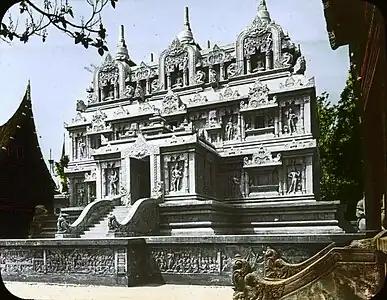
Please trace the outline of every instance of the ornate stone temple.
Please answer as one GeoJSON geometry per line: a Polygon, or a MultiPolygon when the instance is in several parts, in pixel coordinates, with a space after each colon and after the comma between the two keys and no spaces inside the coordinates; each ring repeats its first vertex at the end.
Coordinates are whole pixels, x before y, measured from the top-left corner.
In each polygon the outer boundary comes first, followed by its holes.
{"type": "Polygon", "coordinates": [[[318,126],[315,85],[314,78],[305,78],[306,62],[299,45],[294,44],[281,26],[271,20],[265,1],[261,1],[255,17],[247,28],[241,30],[234,43],[224,45],[210,44],[203,50],[195,41],[186,7],[183,29],[157,59],[152,58],[147,62],[134,63],[129,56],[122,25],[115,58],[108,54],[95,73],[87,93],[87,100],[78,100],[75,119],[65,126],[69,134],[67,149],[70,160],[66,171],[69,181],[70,206],[82,208],[99,199],[122,196],[120,206],[132,207],[139,199],[148,198],[160,199],[160,234],[228,234],[276,232],[289,228],[295,232],[344,232],[339,226],[340,203],[319,201],[319,160],[317,148],[318,126]]]}

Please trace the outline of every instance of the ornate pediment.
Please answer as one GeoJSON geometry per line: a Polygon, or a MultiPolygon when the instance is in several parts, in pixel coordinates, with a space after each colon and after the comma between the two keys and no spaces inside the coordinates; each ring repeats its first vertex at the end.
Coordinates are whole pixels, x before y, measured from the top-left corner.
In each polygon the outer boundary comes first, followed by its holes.
{"type": "Polygon", "coordinates": [[[219,100],[228,100],[234,98],[236,98],[240,96],[238,91],[232,89],[227,85],[222,93],[219,94],[219,100]]]}
{"type": "Polygon", "coordinates": [[[121,105],[114,111],[114,114],[113,112],[114,117],[119,117],[117,118],[124,117],[130,115],[129,111],[126,109],[121,105]]]}
{"type": "Polygon", "coordinates": [[[271,152],[265,147],[261,145],[255,153],[254,152],[251,159],[247,158],[249,157],[244,157],[243,166],[246,167],[251,167],[265,165],[277,165],[281,164],[281,155],[279,152],[274,158],[271,152]]]}
{"type": "Polygon", "coordinates": [[[139,111],[143,113],[152,113],[157,112],[157,110],[155,106],[155,105],[150,104],[150,102],[148,101],[146,101],[139,104],[139,111]]]}
{"type": "Polygon", "coordinates": [[[250,25],[246,29],[246,35],[250,37],[258,37],[263,35],[268,32],[268,23],[264,22],[262,22],[261,18],[258,16],[256,16],[250,25]]]}
{"type": "Polygon", "coordinates": [[[86,172],[85,175],[85,182],[89,182],[96,181],[97,177],[97,170],[95,169],[91,170],[90,172],[86,172]]]}
{"type": "Polygon", "coordinates": [[[109,130],[111,129],[111,125],[106,125],[105,121],[107,117],[106,113],[102,112],[101,109],[98,109],[94,114],[92,117],[91,126],[90,125],[87,129],[88,132],[98,132],[102,131],[109,130]]]}
{"type": "Polygon", "coordinates": [[[295,150],[309,148],[314,148],[317,146],[316,141],[317,140],[303,141],[296,141],[294,138],[291,142],[287,143],[286,143],[284,148],[287,150],[295,150]]]}
{"type": "Polygon", "coordinates": [[[190,104],[202,104],[208,102],[208,100],[206,96],[202,96],[200,93],[196,93],[193,98],[190,98],[189,101],[190,104]]]}
{"type": "Polygon", "coordinates": [[[213,65],[218,64],[222,64],[231,60],[232,59],[231,55],[224,50],[219,47],[219,46],[215,44],[211,52],[208,53],[207,57],[203,59],[202,64],[203,62],[203,66],[213,65]]]}
{"type": "Polygon", "coordinates": [[[177,38],[171,43],[171,44],[168,49],[167,52],[165,59],[165,67],[167,72],[169,73],[175,71],[176,69],[183,70],[187,68],[188,64],[188,60],[189,60],[187,51],[184,48],[184,47],[177,38]]]}
{"type": "Polygon", "coordinates": [[[87,121],[86,117],[84,117],[82,112],[78,112],[76,115],[76,117],[72,119],[72,125],[75,125],[85,123],[87,121]]]}
{"type": "Polygon", "coordinates": [[[279,88],[282,89],[289,89],[306,87],[310,87],[315,85],[315,81],[314,77],[312,77],[305,82],[303,82],[302,78],[296,78],[292,75],[289,75],[285,80],[284,82],[279,84],[279,88]]]}
{"type": "Polygon", "coordinates": [[[142,134],[139,134],[135,142],[122,152],[122,156],[125,157],[129,157],[138,159],[142,159],[149,156],[153,155],[159,152],[159,148],[157,146],[150,144],[142,134]]]}
{"type": "Polygon", "coordinates": [[[99,69],[99,78],[98,76],[99,84],[102,85],[115,84],[117,81],[119,76],[119,72],[118,68],[110,54],[107,54],[105,61],[104,61],[99,69]]]}
{"type": "Polygon", "coordinates": [[[247,103],[244,101],[242,101],[240,107],[242,110],[245,109],[251,109],[258,108],[258,107],[275,103],[277,99],[275,95],[272,99],[269,99],[269,91],[270,91],[267,85],[262,83],[259,79],[257,79],[252,87],[249,88],[248,100],[247,103]]]}
{"type": "Polygon", "coordinates": [[[163,115],[186,112],[186,106],[182,101],[178,95],[176,94],[171,90],[169,90],[167,94],[164,98],[162,104],[162,113],[163,115]]]}
{"type": "Polygon", "coordinates": [[[141,62],[139,67],[138,69],[134,71],[134,80],[138,81],[142,80],[146,80],[151,78],[155,76],[156,74],[156,72],[150,67],[143,62],[141,62]]]}
{"type": "Polygon", "coordinates": [[[249,56],[255,54],[258,49],[261,52],[266,52],[272,49],[273,42],[271,33],[265,33],[264,35],[256,37],[252,37],[250,36],[245,38],[244,43],[244,51],[247,56],[249,56]]]}

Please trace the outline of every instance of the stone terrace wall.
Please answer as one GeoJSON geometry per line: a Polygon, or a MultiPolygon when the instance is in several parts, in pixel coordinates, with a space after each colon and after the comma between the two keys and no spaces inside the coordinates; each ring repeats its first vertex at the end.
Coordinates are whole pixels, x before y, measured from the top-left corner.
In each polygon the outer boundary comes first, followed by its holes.
{"type": "Polygon", "coordinates": [[[0,240],[0,265],[2,279],[6,281],[24,281],[69,283],[130,286],[154,283],[160,284],[170,283],[216,285],[231,285],[232,263],[235,254],[239,253],[244,257],[261,273],[263,272],[263,253],[268,246],[278,251],[281,256],[290,263],[297,263],[306,260],[334,241],[340,244],[358,238],[358,235],[341,235],[333,236],[325,235],[308,236],[263,235],[259,236],[164,237],[124,238],[115,238],[92,240],[69,239],[57,240],[50,239],[40,240],[0,240]]]}

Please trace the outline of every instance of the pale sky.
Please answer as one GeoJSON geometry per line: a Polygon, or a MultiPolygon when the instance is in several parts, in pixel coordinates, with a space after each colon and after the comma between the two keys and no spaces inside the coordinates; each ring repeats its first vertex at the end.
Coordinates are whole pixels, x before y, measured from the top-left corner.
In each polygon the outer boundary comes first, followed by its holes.
{"type": "MultiPolygon", "coordinates": [[[[0,124],[5,123],[16,110],[24,94],[28,79],[30,79],[34,115],[41,146],[46,162],[52,147],[55,160],[59,159],[65,130],[62,122],[69,122],[76,116],[75,105],[77,99],[86,99],[86,89],[92,80],[92,74],[83,68],[91,64],[99,65],[102,60],[95,48],[84,49],[82,45],[75,45],[73,40],[66,35],[54,29],[49,31],[48,40],[43,44],[38,36],[34,38],[26,44],[16,41],[10,46],[0,40],[0,124]]],[[[251,23],[256,14],[259,0],[145,0],[119,0],[115,10],[109,5],[102,15],[103,21],[108,33],[108,46],[114,56],[121,23],[125,26],[125,36],[131,58],[138,64],[143,60],[147,62],[152,51],[156,58],[173,40],[183,27],[184,7],[188,6],[190,10],[190,20],[195,39],[203,48],[207,48],[207,40],[221,45],[235,42],[238,33],[251,23]]],[[[307,77],[315,76],[317,93],[328,91],[332,102],[337,102],[346,80],[349,67],[348,47],[342,47],[334,51],[330,49],[321,0],[266,0],[272,20],[281,25],[289,34],[293,42],[301,44],[301,50],[307,61],[307,77]]],[[[76,16],[88,15],[88,8],[83,0],[68,0],[74,8],[76,16]]],[[[9,11],[17,18],[19,9],[17,5],[9,11]]],[[[35,0],[36,4],[43,0],[35,0]]]]}

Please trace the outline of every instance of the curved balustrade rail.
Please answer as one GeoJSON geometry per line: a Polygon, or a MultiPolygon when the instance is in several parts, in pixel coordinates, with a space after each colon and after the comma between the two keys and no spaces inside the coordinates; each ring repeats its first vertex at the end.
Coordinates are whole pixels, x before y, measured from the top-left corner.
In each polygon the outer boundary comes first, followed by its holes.
{"type": "Polygon", "coordinates": [[[70,237],[77,237],[81,234],[97,220],[102,216],[107,214],[112,208],[120,202],[121,196],[116,197],[98,200],[92,202],[87,205],[77,219],[71,224],[63,228],[63,232],[57,232],[62,233],[70,237]]]}
{"type": "Polygon", "coordinates": [[[335,247],[331,244],[311,258],[300,264],[290,264],[285,262],[268,249],[266,253],[268,262],[265,266],[265,272],[271,274],[270,278],[262,278],[257,274],[246,260],[237,254],[233,266],[233,277],[234,291],[233,300],[262,299],[278,299],[285,300],[308,299],[313,295],[319,294],[326,299],[369,299],[378,292],[384,283],[385,271],[385,257],[378,254],[377,241],[382,237],[378,234],[375,238],[356,241],[345,247],[335,247]],[[269,260],[274,256],[275,260],[269,260]]]}
{"type": "Polygon", "coordinates": [[[112,214],[109,218],[109,231],[114,233],[119,236],[135,236],[153,234],[158,232],[159,226],[159,203],[157,199],[151,198],[144,198],[136,201],[130,208],[127,216],[120,223],[112,214]]]}

